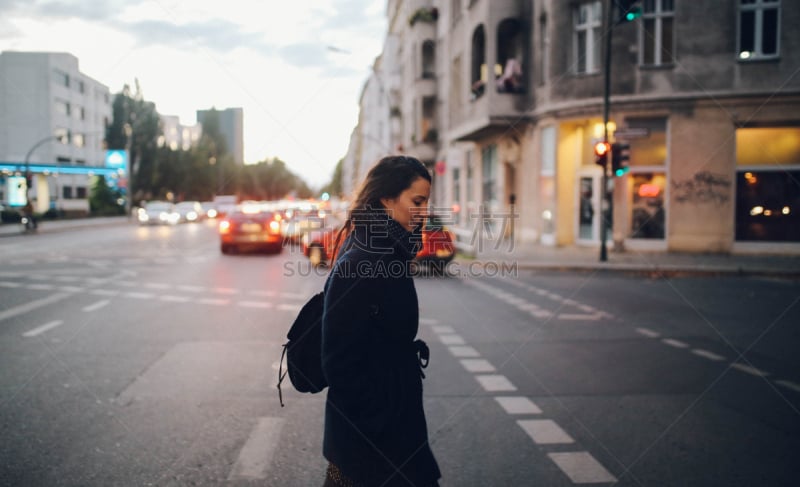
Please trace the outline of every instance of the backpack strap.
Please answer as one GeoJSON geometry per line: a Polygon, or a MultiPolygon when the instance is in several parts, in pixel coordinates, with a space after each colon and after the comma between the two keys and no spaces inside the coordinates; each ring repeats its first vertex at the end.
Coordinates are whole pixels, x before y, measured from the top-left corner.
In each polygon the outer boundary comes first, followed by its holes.
{"type": "Polygon", "coordinates": [[[288,346],[288,342],[283,345],[283,348],[280,361],[279,360],[278,379],[277,387],[279,395],[279,399],[281,407],[285,407],[282,398],[282,393],[281,384],[284,379],[288,373],[288,368],[284,372],[283,368],[283,364],[288,346]]]}

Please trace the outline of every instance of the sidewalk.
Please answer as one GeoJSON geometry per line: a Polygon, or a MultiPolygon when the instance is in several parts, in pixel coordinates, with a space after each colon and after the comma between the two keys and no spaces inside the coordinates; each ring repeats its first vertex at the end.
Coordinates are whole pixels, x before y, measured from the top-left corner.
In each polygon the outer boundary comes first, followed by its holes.
{"type": "Polygon", "coordinates": [[[628,250],[618,253],[608,247],[606,262],[600,262],[600,247],[566,246],[558,247],[527,243],[523,244],[517,243],[512,247],[505,241],[497,249],[494,242],[487,242],[474,258],[467,256],[458,255],[458,260],[465,263],[472,261],[476,261],[484,265],[488,263],[511,265],[516,264],[518,269],[538,270],[607,271],[644,274],[655,276],[680,275],[720,275],[769,276],[800,279],[800,255],[688,253],[657,251],[628,250]]]}
{"type": "MultiPolygon", "coordinates": [[[[115,225],[121,225],[129,223],[133,221],[127,216],[115,216],[111,217],[100,217],[53,220],[39,220],[37,230],[30,235],[52,233],[66,230],[115,225]]],[[[0,226],[0,237],[20,235],[24,234],[23,226],[19,223],[2,223],[0,226]]]]}

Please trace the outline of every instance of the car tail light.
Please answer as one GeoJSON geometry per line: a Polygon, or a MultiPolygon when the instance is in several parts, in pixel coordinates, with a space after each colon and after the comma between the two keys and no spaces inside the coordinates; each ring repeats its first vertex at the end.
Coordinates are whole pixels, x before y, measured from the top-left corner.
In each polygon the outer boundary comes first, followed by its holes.
{"type": "Polygon", "coordinates": [[[224,220],[220,222],[219,227],[219,233],[221,234],[225,234],[230,233],[230,232],[232,228],[231,222],[227,220],[224,220]]]}
{"type": "Polygon", "coordinates": [[[269,231],[272,233],[279,233],[280,229],[280,223],[275,220],[271,220],[269,224],[269,231]]]}

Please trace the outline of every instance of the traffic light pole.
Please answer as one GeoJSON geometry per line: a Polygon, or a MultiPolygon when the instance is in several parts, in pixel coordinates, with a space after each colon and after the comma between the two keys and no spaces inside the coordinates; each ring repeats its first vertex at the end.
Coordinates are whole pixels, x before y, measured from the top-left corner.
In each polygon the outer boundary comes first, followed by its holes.
{"type": "MultiPolygon", "coordinates": [[[[609,144],[608,126],[610,113],[610,81],[611,59],[611,44],[614,25],[614,0],[607,0],[607,12],[608,30],[605,38],[604,73],[604,92],[603,123],[604,143],[609,144]]],[[[602,195],[607,207],[601,210],[601,215],[602,219],[601,230],[601,244],[599,260],[604,263],[608,260],[607,249],[607,238],[609,223],[613,210],[613,199],[609,194],[608,185],[610,169],[610,152],[606,158],[606,163],[603,169],[602,180],[602,195]]]]}

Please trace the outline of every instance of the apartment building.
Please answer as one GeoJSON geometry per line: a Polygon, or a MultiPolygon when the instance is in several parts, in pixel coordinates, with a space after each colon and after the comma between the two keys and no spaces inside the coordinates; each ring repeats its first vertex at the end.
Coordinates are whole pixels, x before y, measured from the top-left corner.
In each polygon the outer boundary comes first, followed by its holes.
{"type": "Polygon", "coordinates": [[[435,168],[434,204],[447,209],[455,225],[466,233],[484,225],[494,226],[494,234],[512,238],[506,223],[512,211],[516,214],[513,238],[522,243],[600,246],[603,213],[612,221],[607,242],[620,250],[661,250],[699,252],[800,252],[800,38],[793,27],[800,21],[800,4],[783,0],[741,0],[729,1],[647,0],[635,3],[642,15],[632,21],[620,21],[609,0],[541,1],[503,0],[388,1],[387,14],[403,74],[400,83],[400,150],[419,157],[435,168]],[[619,177],[610,177],[612,206],[603,205],[602,168],[595,163],[593,144],[604,139],[607,126],[609,140],[630,146],[629,170],[619,177]],[[605,44],[610,35],[609,124],[604,128],[605,44]]]}
{"type": "Polygon", "coordinates": [[[29,193],[37,211],[43,212],[53,207],[68,211],[88,211],[89,172],[105,173],[105,149],[103,145],[105,127],[111,116],[111,96],[108,87],[81,72],[76,57],[68,53],[3,51],[0,55],[0,162],[2,166],[0,200],[7,203],[17,184],[17,179],[27,166],[31,173],[31,186],[29,193]]]}
{"type": "Polygon", "coordinates": [[[179,116],[169,115],[160,115],[160,117],[163,133],[157,140],[159,147],[169,147],[172,151],[181,150],[188,150],[199,141],[202,130],[201,124],[187,125],[181,124],[179,116]]]}
{"type": "Polygon", "coordinates": [[[202,126],[205,119],[212,110],[216,112],[218,119],[220,132],[225,140],[227,147],[227,152],[231,154],[236,163],[242,165],[244,162],[243,137],[243,108],[228,108],[221,110],[212,109],[208,110],[197,110],[196,114],[197,122],[202,126]]]}

